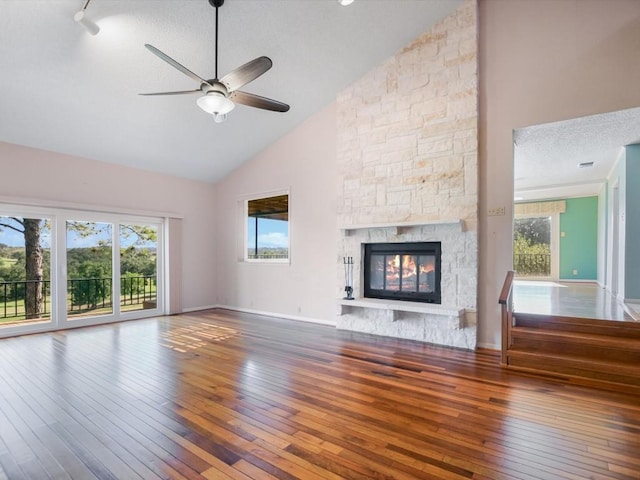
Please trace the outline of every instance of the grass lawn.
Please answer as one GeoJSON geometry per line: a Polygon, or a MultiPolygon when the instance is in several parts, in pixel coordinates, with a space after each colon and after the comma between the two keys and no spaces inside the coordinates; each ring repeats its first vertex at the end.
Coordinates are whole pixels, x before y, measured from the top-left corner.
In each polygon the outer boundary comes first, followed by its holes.
{"type": "Polygon", "coordinates": [[[0,268],[9,268],[14,265],[17,261],[17,259],[2,257],[0,257],[0,268]]]}

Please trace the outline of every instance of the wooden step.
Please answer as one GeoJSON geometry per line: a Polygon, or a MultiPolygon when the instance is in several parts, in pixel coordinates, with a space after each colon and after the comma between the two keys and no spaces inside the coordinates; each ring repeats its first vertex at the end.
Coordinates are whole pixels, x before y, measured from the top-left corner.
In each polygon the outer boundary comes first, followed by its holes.
{"type": "Polygon", "coordinates": [[[622,384],[634,385],[640,387],[640,365],[621,362],[593,360],[582,356],[565,354],[543,354],[514,350],[508,350],[508,362],[510,366],[587,378],[622,384]]]}
{"type": "Polygon", "coordinates": [[[546,315],[534,314],[527,314],[514,312],[515,325],[519,327],[537,328],[542,329],[578,333],[601,335],[612,337],[631,338],[640,339],[640,322],[628,321],[618,321],[546,315]]]}
{"type": "Polygon", "coordinates": [[[581,333],[558,330],[551,330],[517,326],[512,329],[512,344],[510,349],[540,354],[547,354],[568,355],[582,357],[597,361],[610,361],[640,365],[640,339],[634,338],[623,338],[616,336],[608,336],[589,333],[581,333]]]}

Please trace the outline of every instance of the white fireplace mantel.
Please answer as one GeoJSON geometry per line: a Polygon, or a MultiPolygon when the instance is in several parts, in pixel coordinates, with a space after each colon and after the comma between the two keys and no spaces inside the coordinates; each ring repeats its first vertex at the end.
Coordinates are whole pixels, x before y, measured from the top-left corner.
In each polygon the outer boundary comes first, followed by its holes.
{"type": "Polygon", "coordinates": [[[460,219],[444,219],[440,220],[421,220],[405,222],[380,223],[376,224],[346,225],[340,227],[341,232],[346,235],[359,230],[376,229],[394,229],[393,234],[398,234],[407,229],[428,226],[449,225],[456,226],[460,232],[464,231],[464,220],[460,219]]]}

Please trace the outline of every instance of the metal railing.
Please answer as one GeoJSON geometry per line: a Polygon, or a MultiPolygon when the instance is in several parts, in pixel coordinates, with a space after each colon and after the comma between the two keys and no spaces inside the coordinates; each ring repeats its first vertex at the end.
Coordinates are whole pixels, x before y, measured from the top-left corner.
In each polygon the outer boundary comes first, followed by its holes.
{"type": "Polygon", "coordinates": [[[547,277],[551,275],[551,254],[514,254],[514,270],[518,276],[534,276],[547,277]]]}
{"type": "MultiPolygon", "coordinates": [[[[36,317],[41,318],[49,316],[51,311],[51,288],[50,281],[24,280],[11,282],[0,282],[0,319],[18,319],[26,316],[26,304],[33,299],[34,295],[42,297],[36,317]],[[41,291],[37,287],[39,282],[42,286],[41,291]]],[[[104,278],[72,279],[67,280],[67,310],[71,314],[112,307],[112,280],[109,276],[104,278]]],[[[120,306],[125,307],[140,305],[144,308],[156,308],[156,275],[125,275],[120,278],[120,306]]]]}
{"type": "Polygon", "coordinates": [[[249,253],[248,256],[249,259],[286,259],[288,258],[288,254],[273,254],[265,253],[267,254],[258,253],[260,254],[249,253]]]}

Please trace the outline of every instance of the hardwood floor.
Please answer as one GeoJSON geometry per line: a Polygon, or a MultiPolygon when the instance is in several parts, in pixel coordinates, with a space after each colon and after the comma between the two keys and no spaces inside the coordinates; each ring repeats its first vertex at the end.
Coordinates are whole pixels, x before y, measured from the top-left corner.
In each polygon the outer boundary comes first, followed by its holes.
{"type": "Polygon", "coordinates": [[[218,310],[0,340],[0,479],[158,479],[440,479],[640,479],[640,397],[562,383],[561,377],[528,375],[500,368],[498,352],[466,352],[413,342],[339,331],[329,327],[218,310]]]}

